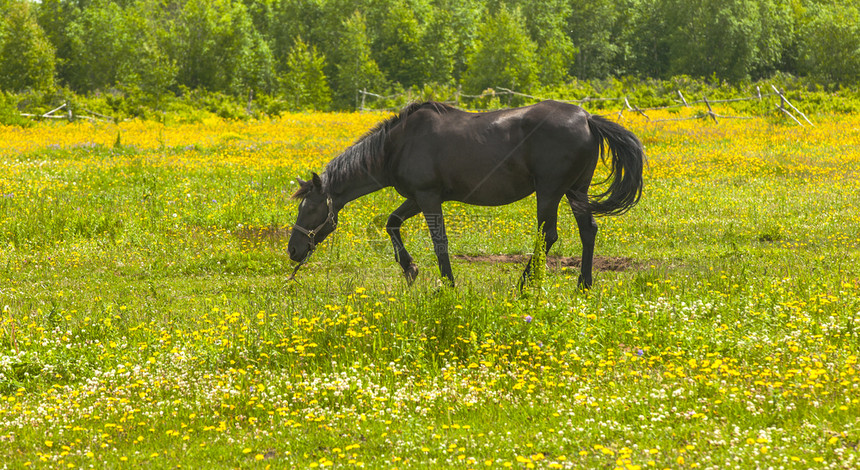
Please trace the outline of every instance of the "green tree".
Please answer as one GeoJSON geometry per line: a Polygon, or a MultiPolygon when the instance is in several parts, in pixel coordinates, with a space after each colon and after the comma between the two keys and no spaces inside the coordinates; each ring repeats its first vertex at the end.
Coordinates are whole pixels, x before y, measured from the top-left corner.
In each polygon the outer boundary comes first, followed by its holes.
{"type": "Polygon", "coordinates": [[[4,17],[0,25],[0,88],[14,93],[29,89],[38,92],[50,91],[55,86],[55,52],[45,33],[39,25],[28,1],[13,1],[7,3],[2,11],[4,17]]]}
{"type": "Polygon", "coordinates": [[[268,43],[262,35],[255,31],[251,32],[251,48],[243,50],[243,56],[240,60],[242,65],[239,69],[236,84],[239,88],[247,90],[254,90],[264,92],[272,92],[276,81],[275,74],[275,60],[268,43]]]}
{"type": "Polygon", "coordinates": [[[548,37],[545,41],[538,45],[538,55],[541,59],[538,69],[538,78],[541,84],[546,85],[558,85],[567,82],[570,78],[569,70],[572,66],[576,50],[569,38],[560,31],[548,37]]]}
{"type": "Polygon", "coordinates": [[[364,16],[357,11],[343,23],[342,34],[337,53],[339,59],[336,64],[334,77],[336,106],[342,108],[356,106],[356,91],[364,89],[371,91],[381,91],[385,86],[385,79],[377,64],[371,56],[371,49],[364,16]]]}
{"type": "Polygon", "coordinates": [[[568,0],[527,0],[517,3],[522,9],[530,36],[537,44],[539,57],[538,78],[542,85],[554,85],[566,82],[569,78],[569,73],[577,50],[566,33],[567,20],[571,14],[571,8],[568,0]]]}
{"type": "Polygon", "coordinates": [[[69,36],[69,25],[74,22],[81,12],[76,3],[66,0],[42,0],[38,3],[37,18],[47,37],[56,50],[56,61],[57,77],[60,82],[68,83],[69,69],[74,66],[71,56],[71,40],[69,36]]]}
{"type": "Polygon", "coordinates": [[[391,81],[399,83],[404,86],[420,85],[428,80],[428,72],[425,66],[427,61],[424,53],[428,50],[422,47],[423,30],[416,17],[413,8],[404,0],[391,0],[386,11],[386,15],[376,40],[375,48],[379,66],[383,72],[391,81]]]}
{"type": "Polygon", "coordinates": [[[254,29],[264,37],[271,37],[273,25],[275,21],[276,6],[280,3],[280,0],[242,0],[251,18],[254,29]]]}
{"type": "Polygon", "coordinates": [[[511,10],[503,6],[496,14],[489,17],[479,29],[474,53],[470,57],[464,80],[466,88],[472,92],[479,92],[494,86],[508,87],[518,91],[527,91],[537,83],[537,46],[530,38],[519,10],[511,10]]]}
{"type": "Polygon", "coordinates": [[[118,67],[117,84],[139,89],[150,96],[157,97],[170,92],[175,83],[178,70],[175,59],[169,57],[165,45],[169,40],[166,27],[170,19],[158,14],[159,0],[139,0],[125,8],[123,15],[123,33],[128,42],[123,46],[118,67]]]}
{"type": "Polygon", "coordinates": [[[795,59],[799,8],[799,0],[768,0],[760,3],[761,33],[756,44],[756,55],[750,67],[750,74],[753,79],[770,76],[775,70],[789,71],[788,64],[795,59]]]}
{"type": "Polygon", "coordinates": [[[169,57],[164,45],[168,42],[169,34],[166,28],[170,20],[159,14],[159,0],[140,0],[130,3],[124,8],[116,2],[105,0],[95,0],[79,13],[75,14],[65,34],[68,39],[69,49],[68,63],[64,69],[66,80],[74,90],[84,92],[119,87],[138,89],[149,95],[156,96],[167,92],[175,82],[178,69],[175,60],[169,57]]]}
{"type": "Polygon", "coordinates": [[[790,24],[785,9],[778,8],[777,0],[656,0],[651,14],[666,24],[653,28],[666,35],[668,50],[668,67],[662,68],[663,76],[686,74],[703,77],[714,76],[734,82],[749,78],[756,69],[766,69],[780,61],[782,52],[782,30],[790,24]]]}
{"type": "Polygon", "coordinates": [[[297,38],[287,58],[287,72],[282,78],[282,89],[284,97],[290,104],[291,108],[297,110],[312,109],[321,110],[328,109],[331,101],[331,92],[324,71],[325,60],[323,56],[317,53],[316,49],[307,45],[301,38],[297,38]]]}
{"type": "Polygon", "coordinates": [[[328,52],[327,30],[331,29],[332,34],[336,32],[338,24],[331,25],[329,5],[334,2],[323,0],[280,0],[274,7],[274,22],[271,26],[268,38],[276,60],[276,69],[280,72],[284,72],[287,68],[286,59],[293,47],[296,38],[300,37],[312,44],[323,45],[323,50],[328,52]]]}
{"type": "Polygon", "coordinates": [[[468,59],[476,47],[478,29],[482,22],[486,10],[483,0],[437,0],[437,9],[448,14],[444,16],[437,16],[439,21],[445,20],[449,22],[450,29],[453,34],[453,68],[452,73],[454,80],[458,81],[462,79],[468,67],[468,59]]]}
{"type": "Polygon", "coordinates": [[[569,36],[576,49],[575,58],[569,70],[572,75],[582,79],[605,78],[624,71],[624,67],[619,67],[619,62],[623,63],[627,47],[624,36],[625,27],[629,22],[628,17],[636,12],[633,6],[614,0],[571,0],[567,26],[569,36]]]}
{"type": "Polygon", "coordinates": [[[437,9],[433,12],[431,20],[426,24],[420,44],[421,51],[418,55],[423,58],[424,78],[427,83],[447,84],[452,83],[457,49],[456,34],[452,27],[452,15],[450,11],[437,9]]]}
{"type": "Polygon", "coordinates": [[[72,89],[86,92],[113,86],[116,82],[121,61],[125,59],[127,54],[134,46],[130,38],[126,36],[125,20],[122,8],[114,2],[107,0],[95,0],[82,10],[68,26],[67,32],[70,43],[70,51],[69,62],[65,77],[72,89]]]}
{"type": "MultiPolygon", "coordinates": [[[[616,63],[623,62],[625,71],[646,77],[663,78],[671,77],[670,64],[672,55],[671,42],[671,31],[675,23],[669,21],[663,10],[658,8],[665,5],[666,0],[631,0],[630,7],[627,11],[628,18],[627,27],[622,30],[618,44],[622,47],[627,46],[626,50],[616,51],[627,56],[622,59],[616,58],[616,63]]],[[[589,59],[582,57],[580,64],[589,59]]]]}
{"type": "Polygon", "coordinates": [[[809,20],[802,30],[800,48],[802,70],[809,75],[833,84],[856,85],[860,82],[860,11],[856,5],[838,3],[813,5],[808,16],[809,20]]]}
{"type": "Polygon", "coordinates": [[[272,75],[270,53],[254,54],[262,45],[262,41],[255,33],[251,17],[243,3],[237,0],[188,0],[181,12],[172,35],[174,39],[171,45],[171,56],[176,60],[178,68],[177,82],[192,89],[198,88],[235,94],[245,94],[256,78],[272,75]]]}
{"type": "Polygon", "coordinates": [[[279,2],[278,0],[243,0],[249,15],[252,19],[251,44],[250,50],[245,49],[245,57],[239,78],[245,88],[267,92],[272,92],[276,81],[275,76],[277,68],[277,63],[272,47],[272,39],[276,17],[276,7],[279,2]]]}

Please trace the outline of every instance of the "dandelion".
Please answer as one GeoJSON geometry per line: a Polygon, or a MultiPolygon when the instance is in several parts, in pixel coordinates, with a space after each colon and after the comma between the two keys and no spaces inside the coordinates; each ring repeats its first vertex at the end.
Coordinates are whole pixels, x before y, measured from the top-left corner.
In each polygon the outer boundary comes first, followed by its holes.
{"type": "MultiPolygon", "coordinates": [[[[0,395],[0,421],[22,453],[11,456],[10,468],[41,461],[56,467],[99,461],[102,467],[144,462],[163,438],[221,454],[227,446],[258,463],[274,455],[248,447],[249,435],[280,449],[275,464],[290,468],[396,461],[404,466],[594,467],[614,464],[620,468],[667,466],[759,467],[815,460],[850,468],[853,417],[860,403],[856,331],[856,272],[834,253],[852,253],[860,241],[850,202],[859,182],[843,177],[860,163],[860,120],[840,115],[838,123],[801,131],[750,122],[738,125],[641,124],[653,160],[645,213],[601,221],[601,240],[616,250],[678,259],[683,270],[649,261],[624,271],[605,270],[599,288],[575,294],[560,271],[546,273],[560,281],[540,305],[495,291],[477,273],[473,287],[433,296],[423,287],[399,290],[391,273],[358,255],[365,221],[395,209],[393,192],[350,204],[334,245],[320,244],[318,256],[330,256],[334,268],[317,270],[315,281],[286,288],[278,282],[293,207],[278,175],[303,173],[320,166],[379,116],[287,114],[277,123],[248,122],[163,126],[163,145],[152,137],[158,130],[147,123],[122,123],[124,145],[142,150],[133,159],[93,156],[93,147],[55,159],[20,151],[46,148],[44,141],[17,148],[0,126],[2,195],[14,190],[16,198],[0,198],[0,256],[2,260],[0,338],[6,338],[7,351],[0,351],[0,382],[18,384],[0,395]],[[719,255],[698,257],[689,270],[688,255],[707,252],[751,255],[741,274],[719,255]],[[222,139],[227,132],[256,139],[253,151],[222,139]],[[767,230],[769,205],[779,203],[780,230],[767,230]],[[818,214],[821,229],[791,217],[808,212],[818,214]],[[510,431],[494,424],[499,411],[517,423],[510,431]],[[794,262],[822,275],[811,285],[794,262]],[[52,227],[51,220],[71,214],[81,217],[52,227]],[[722,218],[727,213],[736,220],[729,234],[722,218]],[[828,435],[795,424],[813,422],[828,435]],[[325,447],[312,437],[325,434],[325,447]],[[122,222],[111,230],[112,214],[122,222]],[[211,150],[206,142],[226,142],[211,150]],[[567,448],[568,459],[553,453],[567,448]]],[[[463,250],[509,250],[521,217],[533,218],[533,200],[498,210],[445,206],[453,213],[484,209],[495,233],[464,241],[463,250]]],[[[77,145],[112,136],[99,128],[50,127],[48,131],[77,145]]],[[[419,216],[403,232],[423,233],[419,216]]],[[[483,263],[476,272],[503,268],[483,263]]],[[[415,258],[434,259],[431,248],[415,258]]]]}

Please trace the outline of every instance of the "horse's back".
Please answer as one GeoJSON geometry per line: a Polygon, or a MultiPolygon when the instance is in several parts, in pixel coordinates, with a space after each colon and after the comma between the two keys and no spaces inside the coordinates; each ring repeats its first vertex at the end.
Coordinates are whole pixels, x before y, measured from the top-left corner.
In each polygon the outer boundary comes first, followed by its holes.
{"type": "MultiPolygon", "coordinates": [[[[441,152],[442,156],[473,150],[477,147],[496,143],[517,147],[534,142],[553,140],[565,141],[569,144],[591,140],[587,122],[589,114],[580,107],[569,103],[547,100],[529,106],[485,112],[469,112],[438,103],[428,102],[421,106],[404,121],[403,133],[410,141],[425,136],[431,136],[439,146],[449,149],[441,152]]],[[[491,159],[496,155],[491,152],[481,152],[479,156],[491,159]]]]}
{"type": "Polygon", "coordinates": [[[585,171],[593,171],[597,158],[596,145],[587,126],[588,113],[578,106],[554,101],[545,101],[531,106],[479,113],[470,113],[447,106],[429,103],[422,106],[409,115],[399,133],[391,142],[395,187],[406,196],[414,190],[439,190],[445,200],[455,200],[482,205],[507,204],[535,192],[535,185],[545,183],[565,190],[585,171]]]}

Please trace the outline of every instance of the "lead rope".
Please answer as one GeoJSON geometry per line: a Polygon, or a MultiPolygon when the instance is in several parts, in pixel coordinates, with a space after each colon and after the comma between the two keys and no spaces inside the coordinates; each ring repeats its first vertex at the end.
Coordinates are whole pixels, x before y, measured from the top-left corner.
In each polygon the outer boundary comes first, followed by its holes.
{"type": "Polygon", "coordinates": [[[286,281],[286,282],[293,281],[295,278],[295,276],[300,267],[304,264],[304,262],[300,262],[302,263],[297,264],[292,273],[288,278],[286,281]]]}

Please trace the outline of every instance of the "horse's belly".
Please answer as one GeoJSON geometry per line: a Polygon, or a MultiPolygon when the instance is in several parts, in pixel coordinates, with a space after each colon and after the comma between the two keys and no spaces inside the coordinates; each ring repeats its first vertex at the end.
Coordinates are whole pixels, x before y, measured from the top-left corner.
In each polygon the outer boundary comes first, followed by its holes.
{"type": "Polygon", "coordinates": [[[532,180],[525,175],[498,174],[494,175],[490,172],[486,172],[479,178],[458,179],[450,184],[446,192],[444,199],[458,201],[474,205],[489,206],[495,206],[509,204],[528,196],[534,192],[534,185],[532,180]]]}
{"type": "Polygon", "coordinates": [[[434,148],[412,153],[408,152],[402,153],[411,157],[399,159],[395,174],[395,188],[406,197],[410,197],[420,192],[435,192],[445,201],[458,201],[474,205],[491,206],[505,205],[521,199],[534,192],[534,176],[526,159],[522,153],[505,150],[510,147],[506,145],[504,149],[483,147],[451,139],[447,141],[443,139],[434,148]]]}
{"type": "Polygon", "coordinates": [[[510,204],[526,197],[533,193],[534,191],[528,192],[519,192],[488,194],[473,194],[456,198],[452,197],[446,200],[456,201],[478,206],[498,206],[510,204]]]}

